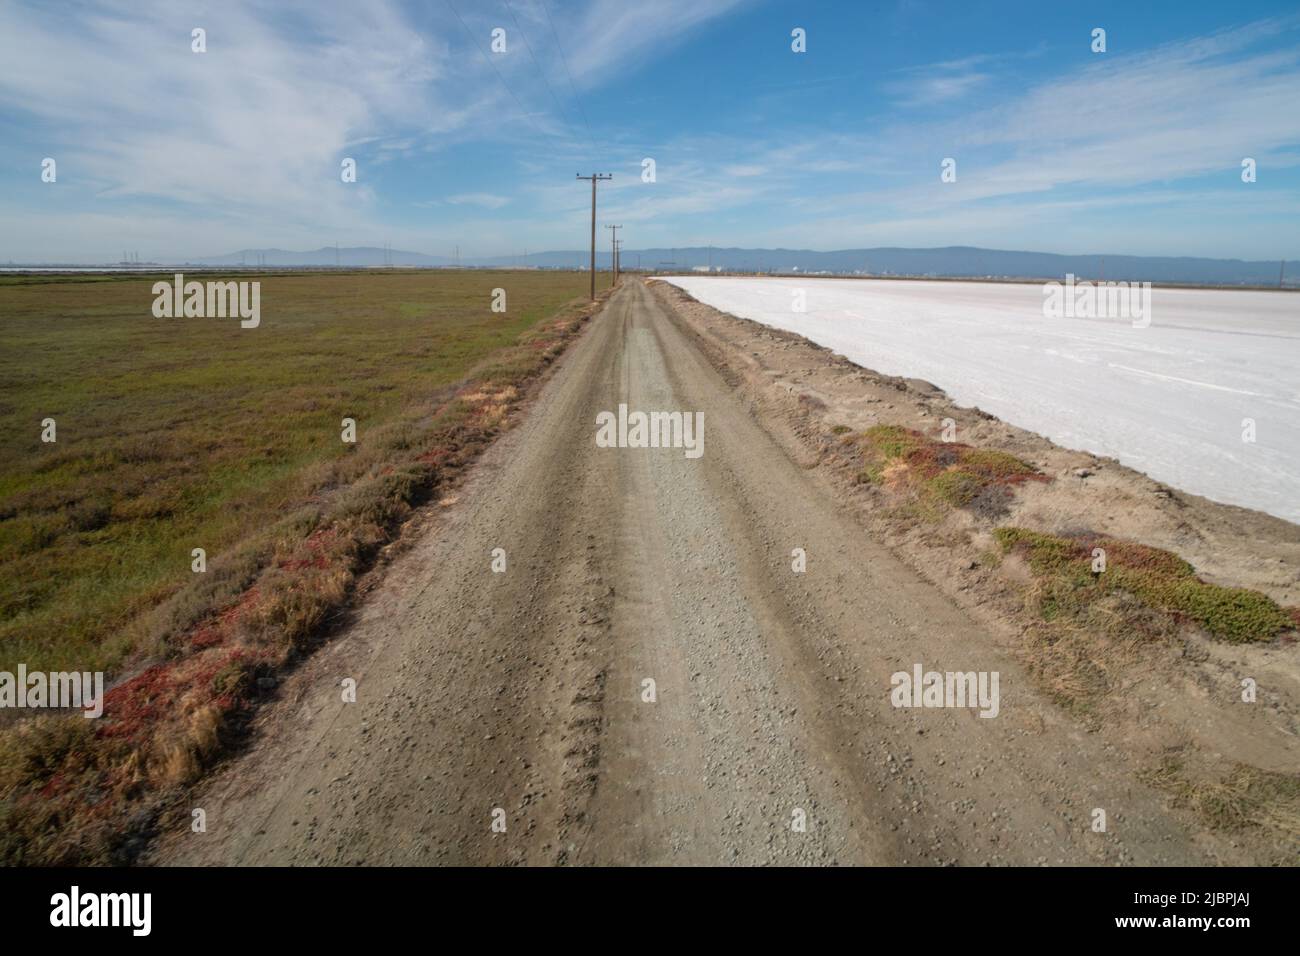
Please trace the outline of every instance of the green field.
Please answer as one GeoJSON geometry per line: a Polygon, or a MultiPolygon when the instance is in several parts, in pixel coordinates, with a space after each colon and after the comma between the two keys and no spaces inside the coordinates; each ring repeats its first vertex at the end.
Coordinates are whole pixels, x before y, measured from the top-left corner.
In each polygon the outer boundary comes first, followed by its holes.
{"type": "Polygon", "coordinates": [[[193,279],[261,279],[261,324],[244,330],[234,318],[154,318],[152,284],[166,276],[0,277],[0,670],[24,663],[32,670],[113,670],[148,639],[140,618],[192,580],[191,549],[202,546],[210,561],[313,497],[327,492],[338,463],[366,445],[367,436],[404,419],[549,316],[585,294],[588,278],[580,273],[424,271],[188,276],[193,279]],[[345,416],[357,420],[358,446],[342,443],[339,424],[345,416]],[[507,292],[507,313],[491,312],[492,289],[507,292]],[[57,442],[41,442],[41,422],[56,419],[57,442]]]}

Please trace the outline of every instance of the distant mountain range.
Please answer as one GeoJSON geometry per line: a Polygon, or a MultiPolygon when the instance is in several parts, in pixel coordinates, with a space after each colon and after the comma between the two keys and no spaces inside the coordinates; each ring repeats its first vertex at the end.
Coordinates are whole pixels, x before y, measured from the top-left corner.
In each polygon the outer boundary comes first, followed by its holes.
{"type": "MultiPolygon", "coordinates": [[[[186,264],[218,266],[309,266],[376,267],[388,265],[400,267],[447,267],[457,265],[454,257],[431,256],[420,253],[377,247],[337,247],[330,246],[308,251],[290,251],[274,248],[240,250],[230,254],[187,260],[186,264]]],[[[461,264],[472,264],[467,260],[461,264]]]]}
{"type": "MultiPolygon", "coordinates": [[[[832,251],[706,247],[627,249],[621,254],[624,267],[666,271],[687,271],[707,268],[740,271],[955,277],[1061,279],[1069,272],[1081,278],[1240,285],[1277,285],[1282,263],[1275,260],[1256,261],[1186,257],[1153,257],[1100,254],[1066,255],[959,246],[923,249],[889,247],[832,251]]],[[[247,249],[225,255],[193,260],[185,264],[212,266],[246,266],[441,267],[463,266],[486,267],[587,268],[589,251],[549,251],[513,256],[453,258],[378,247],[325,247],[315,250],[247,249]]],[[[1300,262],[1288,267],[1287,285],[1300,283],[1300,262]]],[[[608,251],[597,254],[597,269],[609,269],[610,255],[608,251]]]]}

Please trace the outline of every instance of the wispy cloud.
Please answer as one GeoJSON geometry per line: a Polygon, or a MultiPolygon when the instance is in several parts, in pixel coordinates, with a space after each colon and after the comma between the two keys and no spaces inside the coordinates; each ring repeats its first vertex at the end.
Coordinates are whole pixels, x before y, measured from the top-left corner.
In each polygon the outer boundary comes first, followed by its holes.
{"type": "Polygon", "coordinates": [[[471,205],[489,209],[498,209],[508,204],[511,200],[507,197],[486,193],[468,193],[449,196],[446,201],[454,205],[471,205]]]}
{"type": "Polygon", "coordinates": [[[287,216],[305,221],[356,220],[374,199],[363,164],[356,185],[343,189],[339,165],[355,148],[410,129],[446,129],[462,122],[459,112],[436,95],[446,51],[437,41],[414,33],[393,3],[377,0],[362,18],[338,8],[290,1],[273,21],[260,16],[253,5],[227,2],[198,17],[161,0],[135,0],[74,18],[16,3],[0,7],[0,34],[9,38],[0,75],[0,103],[8,110],[34,117],[45,131],[46,147],[60,159],[68,189],[91,188],[93,200],[139,200],[260,219],[287,216]],[[207,53],[191,51],[191,29],[206,29],[207,53]]]}
{"type": "Polygon", "coordinates": [[[626,0],[596,0],[580,7],[576,13],[565,19],[561,34],[568,37],[569,65],[578,86],[589,86],[600,82],[612,67],[627,72],[654,56],[664,55],[670,45],[690,35],[696,28],[727,15],[751,0],[711,0],[705,4],[697,0],[657,0],[653,3],[631,3],[626,0]]]}
{"type": "MultiPolygon", "coordinates": [[[[890,86],[890,90],[900,106],[908,107],[928,106],[940,103],[952,103],[984,86],[991,78],[991,73],[972,67],[970,60],[952,64],[939,64],[935,66],[906,70],[906,76],[890,86]]],[[[973,62],[984,58],[972,58],[973,62]]]]}
{"type": "MultiPolygon", "coordinates": [[[[466,4],[407,6],[397,0],[372,0],[363,7],[324,0],[286,0],[272,7],[249,0],[230,0],[196,10],[165,0],[110,0],[92,6],[17,0],[0,5],[0,111],[14,117],[36,142],[30,148],[57,158],[60,170],[59,203],[40,193],[41,214],[28,218],[19,192],[0,197],[0,216],[41,223],[37,231],[55,243],[84,239],[87,226],[120,229],[130,218],[156,226],[172,217],[173,225],[151,243],[190,252],[184,233],[225,234],[225,225],[243,224],[244,239],[338,231],[353,235],[392,233],[377,186],[383,173],[402,159],[479,142],[502,142],[570,163],[588,152],[573,126],[580,107],[571,101],[565,62],[579,91],[600,83],[616,59],[621,71],[659,55],[681,37],[744,1],[726,0],[708,6],[676,0],[650,6],[600,0],[572,5],[513,0],[518,29],[503,7],[466,4]],[[510,54],[490,63],[484,56],[492,26],[505,25],[512,39],[510,54]],[[548,97],[522,39],[531,42],[560,102],[548,97]],[[341,183],[340,164],[348,156],[358,161],[357,182],[341,183]],[[207,53],[191,51],[191,30],[206,29],[207,53]]],[[[445,200],[451,206],[496,210],[513,200],[498,190],[466,190],[445,200]]],[[[116,249],[123,235],[103,236],[116,249]]]]}
{"type": "MultiPolygon", "coordinates": [[[[814,235],[824,225],[825,242],[892,235],[895,241],[989,242],[1003,224],[1029,220],[1049,222],[1082,192],[1093,210],[1131,195],[1131,190],[1191,182],[1197,186],[1162,195],[1162,202],[1203,210],[1220,209],[1236,218],[1278,201],[1256,196],[1239,180],[1240,161],[1248,155],[1273,172],[1298,165],[1295,143],[1300,143],[1300,46],[1295,43],[1299,19],[1269,20],[1139,53],[1119,55],[1041,83],[983,108],[973,99],[959,116],[939,120],[895,122],[861,139],[818,150],[826,156],[869,151],[875,162],[857,165],[869,188],[829,190],[806,198],[800,206],[806,217],[784,234],[814,235]],[[956,183],[940,183],[940,159],[954,157],[958,173],[956,183]],[[1234,192],[1205,193],[1200,178],[1213,177],[1234,192]],[[1288,36],[1293,44],[1281,49],[1260,42],[1288,36]],[[843,218],[849,210],[868,210],[870,218],[843,218]]],[[[953,66],[960,69],[980,65],[965,60],[953,66]]]]}
{"type": "MultiPolygon", "coordinates": [[[[33,0],[0,4],[0,113],[3,168],[28,170],[0,180],[2,249],[58,257],[71,247],[200,255],[257,243],[314,249],[326,241],[402,243],[423,251],[442,251],[444,239],[488,253],[523,245],[571,247],[586,229],[590,196],[570,178],[593,163],[617,177],[601,187],[601,213],[634,225],[630,242],[835,245],[1017,242],[1032,222],[1055,243],[1081,219],[1122,218],[1123,202],[1138,195],[1163,225],[1144,223],[1141,232],[1173,236],[1196,208],[1217,222],[1265,221],[1297,203],[1263,191],[1276,174],[1300,163],[1300,16],[1270,19],[1205,36],[1058,65],[1031,44],[1012,54],[981,52],[882,72],[809,58],[778,85],[804,92],[755,103],[753,76],[741,75],[712,102],[738,104],[733,113],[693,111],[677,84],[660,83],[653,64],[729,14],[768,15],[768,7],[743,0],[664,0],[653,5],[607,0],[417,3],[376,0],[364,9],[328,0],[286,0],[271,10],[250,0],[227,0],[197,16],[163,0],[46,6],[33,0]],[[59,159],[58,189],[37,185],[33,156],[59,159]],[[1260,183],[1253,193],[1236,176],[1245,155],[1260,162],[1260,183]],[[509,53],[487,53],[492,28],[507,29],[509,53]],[[208,53],[191,53],[190,30],[207,29],[208,53]],[[939,162],[957,159],[957,183],[940,183],[939,162]],[[358,182],[339,181],[344,157],[358,160],[358,182]],[[640,160],[656,158],[657,182],[642,183],[640,160]],[[617,106],[591,112],[608,82],[617,106]],[[818,94],[830,80],[843,87],[843,98],[818,94]]],[[[762,21],[781,50],[787,29],[779,18],[762,21]]],[[[1131,222],[1115,235],[1138,235],[1131,222]]]]}

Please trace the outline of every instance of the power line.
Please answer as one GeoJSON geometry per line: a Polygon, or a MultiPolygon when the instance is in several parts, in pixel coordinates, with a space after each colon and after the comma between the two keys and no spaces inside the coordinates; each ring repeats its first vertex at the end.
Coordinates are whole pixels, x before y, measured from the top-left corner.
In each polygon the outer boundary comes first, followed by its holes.
{"type": "Polygon", "coordinates": [[[490,58],[485,54],[465,22],[450,0],[445,0],[448,7],[454,14],[461,24],[465,32],[480,55],[491,68],[499,81],[515,101],[522,114],[540,135],[546,135],[533,118],[531,113],[525,108],[522,102],[514,92],[490,58]]]}
{"type": "Polygon", "coordinates": [[[588,133],[589,140],[592,147],[594,160],[597,149],[582,99],[578,95],[567,60],[563,50],[563,46],[557,31],[546,0],[539,0],[545,13],[563,65],[571,92],[577,105],[588,133]]]}
{"type": "Polygon", "coordinates": [[[557,97],[546,76],[545,70],[541,66],[511,5],[509,0],[504,0],[506,6],[532,60],[552,100],[555,104],[566,126],[570,124],[567,112],[557,97]]]}

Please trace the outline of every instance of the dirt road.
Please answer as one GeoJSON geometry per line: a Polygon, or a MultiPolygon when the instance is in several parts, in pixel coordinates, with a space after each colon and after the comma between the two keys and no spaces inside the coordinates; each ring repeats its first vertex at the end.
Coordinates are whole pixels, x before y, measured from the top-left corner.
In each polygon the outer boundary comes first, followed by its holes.
{"type": "Polygon", "coordinates": [[[194,802],[206,811],[207,833],[177,832],[162,840],[153,862],[249,864],[1034,863],[1197,863],[1218,861],[1216,842],[1185,830],[1124,762],[1041,697],[992,636],[864,533],[808,474],[785,455],[702,356],[676,319],[638,282],[629,279],[566,357],[523,423],[494,446],[430,533],[394,563],[350,627],[287,682],[250,752],[214,777],[194,802]],[[633,410],[704,412],[704,453],[694,460],[676,448],[597,448],[596,416],[622,403],[633,410]],[[999,672],[998,716],[966,708],[895,708],[890,702],[891,674],[919,665],[934,671],[999,672]],[[341,700],[343,679],[356,680],[356,703],[341,700]],[[806,549],[806,572],[791,569],[795,548],[806,549]],[[1106,832],[1093,832],[1094,809],[1106,811],[1106,832]],[[491,569],[496,548],[505,549],[506,571],[491,569]]]}

